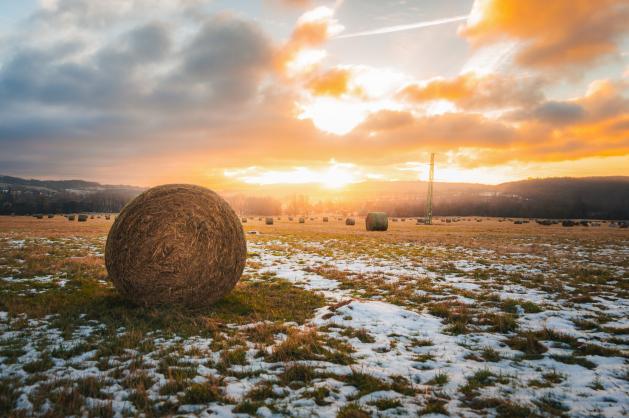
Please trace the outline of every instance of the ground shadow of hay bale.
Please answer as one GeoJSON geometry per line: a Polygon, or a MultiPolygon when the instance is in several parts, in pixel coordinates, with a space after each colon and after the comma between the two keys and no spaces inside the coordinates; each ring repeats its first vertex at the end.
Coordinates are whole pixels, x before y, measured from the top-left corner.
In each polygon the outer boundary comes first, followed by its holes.
{"type": "Polygon", "coordinates": [[[239,279],[244,268],[246,255],[246,243],[241,223],[229,205],[215,193],[199,186],[175,184],[160,186],[147,190],[124,207],[111,228],[107,240],[105,254],[106,267],[110,278],[118,290],[129,299],[141,305],[152,306],[166,304],[179,304],[193,307],[206,306],[217,301],[231,291],[239,279]]]}

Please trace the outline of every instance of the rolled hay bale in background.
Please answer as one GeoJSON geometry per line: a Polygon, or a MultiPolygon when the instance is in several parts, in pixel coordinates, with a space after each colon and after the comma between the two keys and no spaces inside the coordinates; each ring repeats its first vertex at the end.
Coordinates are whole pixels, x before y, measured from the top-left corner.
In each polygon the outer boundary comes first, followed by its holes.
{"type": "Polygon", "coordinates": [[[293,221],[293,217],[288,217],[289,222],[290,221],[293,221]]]}
{"type": "Polygon", "coordinates": [[[300,217],[299,219],[299,223],[303,223],[301,224],[305,223],[305,219],[304,217],[300,217]]]}
{"type": "Polygon", "coordinates": [[[92,215],[91,214],[90,219],[94,219],[94,215],[92,215]]]}
{"type": "Polygon", "coordinates": [[[274,221],[272,217],[267,217],[265,221],[265,224],[268,225],[273,225],[274,223],[274,221]]]}
{"type": "Polygon", "coordinates": [[[348,218],[345,220],[345,224],[349,226],[351,226],[355,225],[355,219],[353,218],[348,218]]]}
{"type": "Polygon", "coordinates": [[[86,222],[88,218],[88,216],[84,214],[79,214],[78,217],[78,222],[86,222]]]}
{"type": "Polygon", "coordinates": [[[243,218],[245,217],[241,218],[241,222],[243,223],[247,223],[247,218],[243,218]]]}
{"type": "Polygon", "coordinates": [[[68,215],[67,218],[70,221],[74,221],[75,219],[75,215],[68,215]]]}
{"type": "Polygon", "coordinates": [[[323,217],[323,222],[328,222],[328,217],[323,217]]]}
{"type": "Polygon", "coordinates": [[[388,218],[386,212],[369,212],[365,220],[367,231],[387,231],[388,227],[388,218]]]}
{"type": "Polygon", "coordinates": [[[38,219],[43,219],[43,215],[41,214],[35,214],[34,217],[38,219]]]}
{"type": "Polygon", "coordinates": [[[51,219],[49,218],[54,218],[54,214],[49,214],[48,213],[47,218],[51,219]]]}
{"type": "Polygon", "coordinates": [[[141,194],[123,208],[113,225],[108,235],[105,252],[105,263],[109,276],[117,289],[127,298],[141,305],[181,304],[193,307],[206,306],[218,300],[230,292],[239,280],[244,269],[247,249],[242,226],[237,216],[228,203],[215,193],[205,188],[192,185],[173,184],[154,187],[141,194]]]}
{"type": "Polygon", "coordinates": [[[105,218],[105,220],[110,220],[110,216],[108,215],[106,215],[105,218]]]}

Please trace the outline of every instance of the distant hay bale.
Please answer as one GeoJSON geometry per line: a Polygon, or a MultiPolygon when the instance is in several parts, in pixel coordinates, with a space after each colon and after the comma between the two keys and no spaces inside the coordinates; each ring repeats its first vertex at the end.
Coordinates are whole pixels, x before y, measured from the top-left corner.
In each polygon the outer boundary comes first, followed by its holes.
{"type": "Polygon", "coordinates": [[[353,218],[348,218],[345,220],[345,224],[349,226],[351,226],[355,225],[355,219],[353,218]]]}
{"type": "Polygon", "coordinates": [[[41,214],[37,214],[33,216],[38,219],[43,219],[43,215],[41,214]]]}
{"type": "Polygon", "coordinates": [[[247,223],[247,218],[243,218],[245,217],[241,218],[241,222],[243,223],[247,223]]]}
{"type": "Polygon", "coordinates": [[[75,219],[75,215],[68,215],[67,218],[70,221],[74,221],[75,219]]]}
{"type": "Polygon", "coordinates": [[[267,217],[265,221],[265,224],[268,225],[273,225],[274,223],[274,221],[272,217],[267,217]]]}
{"type": "Polygon", "coordinates": [[[105,220],[110,220],[110,216],[108,215],[106,215],[105,218],[105,220]]]}
{"type": "Polygon", "coordinates": [[[54,214],[49,214],[48,213],[47,218],[51,219],[49,218],[54,218],[54,214]]]}
{"type": "Polygon", "coordinates": [[[576,225],[577,225],[577,223],[571,220],[565,220],[563,221],[562,222],[562,226],[565,227],[572,227],[576,225]]]}
{"type": "Polygon", "coordinates": [[[299,219],[299,223],[303,223],[301,224],[305,223],[305,219],[304,217],[300,217],[299,219]]]}
{"type": "Polygon", "coordinates": [[[141,194],[123,208],[108,234],[105,251],[105,263],[109,276],[117,289],[127,298],[139,304],[147,306],[166,304],[178,304],[193,307],[205,306],[215,302],[230,292],[239,280],[244,269],[247,249],[244,232],[237,216],[225,200],[206,188],[192,185],[173,184],[154,187],[141,194]]]}
{"type": "Polygon", "coordinates": [[[293,221],[293,217],[288,217],[289,222],[290,221],[293,221]]]}
{"type": "Polygon", "coordinates": [[[328,222],[329,221],[328,217],[323,217],[323,222],[328,222]]]}
{"type": "Polygon", "coordinates": [[[78,217],[78,222],[86,222],[88,218],[88,216],[84,214],[79,214],[78,217]]]}
{"type": "Polygon", "coordinates": [[[386,212],[369,212],[365,220],[367,231],[387,231],[388,227],[388,218],[386,212]]]}

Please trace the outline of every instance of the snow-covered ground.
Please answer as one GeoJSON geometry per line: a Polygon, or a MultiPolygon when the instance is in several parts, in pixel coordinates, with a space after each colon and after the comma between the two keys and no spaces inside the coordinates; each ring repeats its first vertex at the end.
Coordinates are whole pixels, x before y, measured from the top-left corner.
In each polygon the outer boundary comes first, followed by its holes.
{"type": "Polygon", "coordinates": [[[41,415],[53,411],[67,415],[101,415],[172,414],[212,416],[343,416],[349,405],[372,416],[410,416],[445,413],[455,416],[519,415],[626,416],[629,412],[629,302],[627,298],[629,237],[621,242],[567,242],[538,237],[534,252],[521,251],[534,244],[512,236],[513,251],[477,245],[473,247],[382,242],[357,243],[336,238],[260,234],[248,236],[249,261],[243,280],[252,283],[278,281],[324,295],[324,302],[304,321],[253,321],[249,323],[223,323],[209,333],[185,336],[153,330],[140,332],[113,320],[79,316],[81,324],[70,328],[66,318],[75,311],[49,312],[37,316],[27,297],[45,303],[45,297],[73,292],[86,286],[109,289],[101,274],[104,238],[40,238],[0,237],[0,283],[3,287],[0,306],[0,366],[0,414],[19,411],[26,415],[41,415]],[[77,268],[68,269],[63,259],[97,275],[76,275],[77,268]],[[363,256],[359,245],[377,247],[363,256]],[[253,331],[271,329],[263,339],[253,331]],[[28,254],[40,252],[42,256],[33,260],[28,254]],[[101,265],[93,266],[95,257],[101,265]]]}

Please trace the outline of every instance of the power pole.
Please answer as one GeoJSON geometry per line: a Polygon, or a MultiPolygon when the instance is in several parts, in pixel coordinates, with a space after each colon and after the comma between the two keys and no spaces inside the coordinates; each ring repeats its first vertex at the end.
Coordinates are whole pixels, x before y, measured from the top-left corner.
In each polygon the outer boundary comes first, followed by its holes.
{"type": "Polygon", "coordinates": [[[431,153],[430,165],[429,176],[429,180],[427,198],[426,211],[427,215],[426,220],[426,224],[431,225],[432,223],[432,207],[433,193],[434,171],[434,160],[435,154],[431,153]]]}

